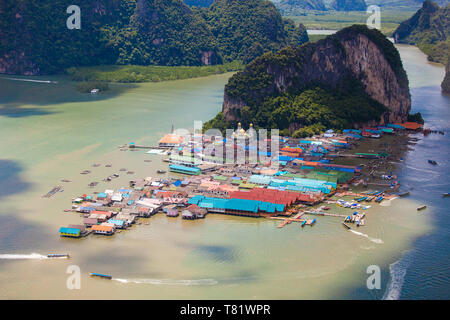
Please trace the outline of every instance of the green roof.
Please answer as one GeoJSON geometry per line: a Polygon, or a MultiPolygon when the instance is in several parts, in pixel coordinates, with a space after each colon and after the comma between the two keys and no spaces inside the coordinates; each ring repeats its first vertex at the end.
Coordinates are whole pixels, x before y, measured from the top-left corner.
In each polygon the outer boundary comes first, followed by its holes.
{"type": "Polygon", "coordinates": [[[217,175],[213,177],[214,180],[225,181],[228,179],[226,176],[217,175]]]}

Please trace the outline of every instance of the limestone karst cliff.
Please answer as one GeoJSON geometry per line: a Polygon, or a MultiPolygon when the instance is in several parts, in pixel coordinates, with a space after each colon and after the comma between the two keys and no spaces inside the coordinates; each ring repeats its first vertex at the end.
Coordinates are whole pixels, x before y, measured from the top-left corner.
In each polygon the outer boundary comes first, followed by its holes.
{"type": "Polygon", "coordinates": [[[321,127],[331,127],[358,126],[364,123],[380,124],[406,121],[411,105],[408,80],[397,50],[389,40],[377,30],[371,30],[362,25],[355,25],[315,43],[310,43],[297,47],[286,48],[277,53],[267,54],[257,59],[241,72],[233,76],[225,88],[224,100],[222,113],[218,115],[226,123],[230,124],[237,121],[254,122],[256,126],[267,126],[282,129],[289,128],[290,133],[306,126],[315,126],[319,122],[321,127]],[[314,121],[313,116],[303,116],[306,114],[313,114],[319,118],[314,121]]]}

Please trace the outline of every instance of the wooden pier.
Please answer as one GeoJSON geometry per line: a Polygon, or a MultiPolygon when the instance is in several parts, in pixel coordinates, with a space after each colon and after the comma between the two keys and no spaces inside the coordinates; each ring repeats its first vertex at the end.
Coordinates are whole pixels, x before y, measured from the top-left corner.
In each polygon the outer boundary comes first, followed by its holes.
{"type": "Polygon", "coordinates": [[[282,220],[282,222],[276,227],[279,228],[283,228],[284,226],[293,222],[296,222],[305,223],[305,225],[312,225],[315,221],[315,219],[309,220],[301,219],[302,216],[308,212],[303,211],[299,211],[295,216],[291,218],[275,217],[269,217],[272,219],[278,220],[282,220]]]}
{"type": "Polygon", "coordinates": [[[325,216],[340,217],[346,218],[348,215],[335,214],[326,212],[311,211],[307,211],[304,213],[308,214],[321,216],[325,216]]]}

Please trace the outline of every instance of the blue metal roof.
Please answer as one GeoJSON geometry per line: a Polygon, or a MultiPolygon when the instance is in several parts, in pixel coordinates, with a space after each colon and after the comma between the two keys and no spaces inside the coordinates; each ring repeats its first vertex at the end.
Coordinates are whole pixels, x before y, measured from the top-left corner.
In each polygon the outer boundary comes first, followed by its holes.
{"type": "Polygon", "coordinates": [[[176,186],[177,186],[177,187],[181,185],[183,183],[179,180],[176,181],[172,184],[176,186]]]}
{"type": "Polygon", "coordinates": [[[196,167],[190,167],[178,165],[172,164],[170,164],[169,167],[170,169],[179,170],[190,172],[196,172],[200,171],[200,169],[196,167]]]}
{"type": "Polygon", "coordinates": [[[60,233],[64,233],[69,234],[78,235],[81,231],[80,229],[64,227],[61,227],[59,230],[60,233]]]}
{"type": "Polygon", "coordinates": [[[112,223],[119,226],[123,226],[124,222],[123,220],[109,219],[108,222],[111,223],[112,223]]]}
{"type": "Polygon", "coordinates": [[[195,196],[188,200],[188,204],[195,204],[202,208],[208,208],[223,209],[244,211],[256,213],[259,211],[262,211],[270,213],[280,212],[284,211],[284,205],[280,204],[273,204],[273,203],[254,200],[240,199],[228,199],[214,198],[202,196],[195,196]]]}

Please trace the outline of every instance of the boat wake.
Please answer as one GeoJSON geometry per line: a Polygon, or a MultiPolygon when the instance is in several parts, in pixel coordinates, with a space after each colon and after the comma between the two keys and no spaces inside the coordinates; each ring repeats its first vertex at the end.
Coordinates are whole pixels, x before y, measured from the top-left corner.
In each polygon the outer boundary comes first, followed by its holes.
{"type": "Polygon", "coordinates": [[[408,254],[407,256],[404,255],[400,260],[393,263],[389,265],[390,273],[390,279],[387,285],[386,291],[383,297],[383,300],[398,300],[401,294],[401,290],[403,286],[406,273],[411,261],[408,254]]]}
{"type": "Polygon", "coordinates": [[[42,255],[37,253],[33,253],[29,254],[0,254],[0,259],[15,260],[21,260],[25,259],[36,260],[40,260],[49,259],[46,255],[42,255]]]}
{"type": "Polygon", "coordinates": [[[123,283],[147,284],[154,285],[161,285],[184,286],[210,286],[218,284],[218,281],[211,279],[184,280],[161,279],[125,279],[113,278],[111,279],[123,283]]]}
{"type": "Polygon", "coordinates": [[[57,81],[43,80],[24,79],[18,78],[8,78],[2,77],[1,79],[17,81],[34,82],[39,83],[56,84],[57,84],[57,81]]]}
{"type": "Polygon", "coordinates": [[[377,244],[382,244],[384,243],[383,240],[375,238],[373,238],[369,236],[366,234],[350,229],[349,231],[357,235],[362,236],[377,244]]]}

